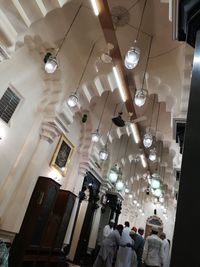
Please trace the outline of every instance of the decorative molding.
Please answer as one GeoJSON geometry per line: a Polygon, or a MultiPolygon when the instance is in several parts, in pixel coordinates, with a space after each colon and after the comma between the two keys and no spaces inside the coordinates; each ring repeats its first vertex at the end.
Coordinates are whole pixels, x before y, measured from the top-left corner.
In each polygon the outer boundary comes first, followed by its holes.
{"type": "Polygon", "coordinates": [[[40,138],[45,140],[50,143],[52,143],[55,139],[60,133],[59,129],[58,128],[54,122],[51,121],[47,122],[49,121],[44,121],[41,126],[40,133],[40,138]]]}
{"type": "Polygon", "coordinates": [[[10,57],[10,56],[5,47],[1,45],[0,46],[0,62],[4,62],[2,61],[9,59],[10,57]]]}

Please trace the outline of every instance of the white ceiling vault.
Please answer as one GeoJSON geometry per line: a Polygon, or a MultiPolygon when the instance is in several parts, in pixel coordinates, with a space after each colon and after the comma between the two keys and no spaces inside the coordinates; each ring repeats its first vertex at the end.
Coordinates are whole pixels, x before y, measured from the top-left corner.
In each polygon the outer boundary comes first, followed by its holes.
{"type": "MultiPolygon", "coordinates": [[[[58,56],[61,73],[63,102],[69,94],[75,91],[92,48],[94,46],[88,65],[79,89],[80,103],[79,109],[63,111],[63,106],[58,107],[58,113],[66,112],[64,117],[68,118],[67,123],[71,125],[75,113],[82,110],[91,110],[94,131],[98,124],[107,93],[110,92],[108,101],[100,127],[102,137],[101,144],[94,149],[94,157],[105,142],[109,132],[109,145],[112,152],[108,165],[110,167],[119,160],[123,166],[125,182],[129,181],[135,189],[138,185],[140,177],[145,178],[141,164],[137,163],[137,180],[131,179],[129,171],[139,152],[133,140],[128,126],[119,129],[113,126],[110,132],[111,120],[116,104],[121,102],[116,83],[112,71],[112,64],[106,64],[98,59],[107,48],[98,19],[94,15],[89,0],[52,0],[0,0],[0,38],[1,44],[11,56],[27,44],[39,52],[42,67],[44,54],[57,48],[70,27],[69,32],[58,56]],[[123,145],[118,157],[116,155],[121,141],[123,145]],[[82,3],[80,10],[73,24],[71,24],[77,11],[82,3]],[[127,151],[125,149],[128,137],[130,139],[127,151]]],[[[141,59],[138,66],[129,73],[134,81],[136,88],[140,89],[144,72],[151,37],[153,37],[152,47],[145,82],[145,87],[148,91],[148,98],[146,104],[141,108],[135,107],[137,117],[146,116],[146,120],[139,123],[142,135],[149,127],[156,138],[154,142],[158,152],[159,162],[150,163],[151,171],[161,170],[168,197],[173,195],[174,183],[174,168],[180,168],[181,160],[178,146],[173,139],[173,118],[186,118],[187,106],[188,102],[193,50],[185,44],[172,40],[172,23],[169,19],[169,1],[153,0],[147,0],[147,3],[137,45],[141,50],[141,59]]],[[[140,22],[144,0],[108,0],[111,12],[115,18],[118,13],[117,19],[122,21],[121,26],[115,26],[116,33],[120,49],[123,57],[129,47],[133,45],[140,22]]],[[[128,121],[128,116],[124,110],[124,118],[128,121]]],[[[134,95],[135,87],[131,87],[132,93],[134,95]]],[[[123,106],[118,105],[118,112],[123,106]]]]}

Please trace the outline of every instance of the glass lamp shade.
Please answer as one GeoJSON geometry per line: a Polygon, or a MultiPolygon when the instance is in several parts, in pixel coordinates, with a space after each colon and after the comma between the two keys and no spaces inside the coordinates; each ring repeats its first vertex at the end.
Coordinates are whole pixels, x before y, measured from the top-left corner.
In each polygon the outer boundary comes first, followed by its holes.
{"type": "Polygon", "coordinates": [[[160,181],[157,179],[152,179],[151,182],[151,188],[154,189],[159,189],[161,184],[160,185],[160,181]]]}
{"type": "Polygon", "coordinates": [[[67,102],[68,106],[74,108],[72,107],[76,107],[78,103],[78,96],[75,94],[71,94],[68,99],[67,102]]]}
{"type": "Polygon", "coordinates": [[[102,149],[99,154],[99,156],[100,160],[105,161],[108,159],[108,151],[106,149],[102,149]]]}
{"type": "Polygon", "coordinates": [[[125,188],[125,193],[129,193],[129,189],[127,188],[125,188]]]}
{"type": "Polygon", "coordinates": [[[162,190],[159,188],[158,188],[154,190],[154,195],[157,197],[161,197],[162,195],[162,190]]]}
{"type": "Polygon", "coordinates": [[[110,182],[114,184],[114,182],[115,184],[118,178],[118,176],[117,172],[113,171],[115,170],[110,170],[110,172],[108,178],[110,182]]]}
{"type": "Polygon", "coordinates": [[[118,181],[116,184],[116,189],[118,192],[122,192],[124,188],[124,185],[122,181],[118,181]]]}
{"type": "Polygon", "coordinates": [[[129,69],[134,69],[137,65],[139,61],[140,57],[140,49],[136,47],[130,47],[125,56],[124,63],[126,68],[129,69]]]}
{"type": "Polygon", "coordinates": [[[151,146],[153,142],[153,137],[151,133],[147,133],[144,135],[143,142],[144,146],[147,148],[151,147],[151,146]]]}
{"type": "Polygon", "coordinates": [[[100,135],[97,129],[96,131],[92,132],[91,136],[92,142],[96,142],[97,143],[100,139],[100,135]]]}
{"type": "Polygon", "coordinates": [[[156,153],[155,149],[151,149],[149,155],[149,160],[151,161],[155,161],[157,156],[156,157],[156,153]]]}
{"type": "Polygon", "coordinates": [[[164,203],[164,198],[161,196],[159,199],[160,204],[161,203],[164,203]]]}
{"type": "Polygon", "coordinates": [[[50,74],[54,73],[56,70],[58,66],[58,63],[56,57],[50,56],[49,57],[46,62],[45,65],[45,71],[50,74]]]}
{"type": "Polygon", "coordinates": [[[139,89],[141,90],[137,90],[135,94],[134,101],[136,106],[140,107],[144,105],[146,101],[147,91],[143,89],[139,89]]]}

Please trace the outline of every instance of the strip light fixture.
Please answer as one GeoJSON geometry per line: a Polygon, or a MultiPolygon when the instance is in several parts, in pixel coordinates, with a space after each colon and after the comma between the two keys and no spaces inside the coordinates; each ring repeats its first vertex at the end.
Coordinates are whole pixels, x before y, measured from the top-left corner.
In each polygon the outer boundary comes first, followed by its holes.
{"type": "Polygon", "coordinates": [[[117,84],[119,89],[120,95],[122,99],[123,102],[126,102],[127,100],[127,98],[124,88],[121,74],[119,70],[120,69],[116,67],[118,66],[113,66],[113,70],[117,84]]]}
{"type": "Polygon", "coordinates": [[[91,4],[93,8],[94,13],[97,17],[98,16],[100,12],[99,9],[97,2],[97,0],[91,0],[91,4]]]}
{"type": "Polygon", "coordinates": [[[146,158],[145,158],[144,154],[140,154],[141,161],[143,168],[146,168],[147,166],[146,158]]]}
{"type": "Polygon", "coordinates": [[[138,129],[135,123],[131,123],[130,125],[133,136],[136,144],[137,144],[141,141],[140,140],[138,129]]]}

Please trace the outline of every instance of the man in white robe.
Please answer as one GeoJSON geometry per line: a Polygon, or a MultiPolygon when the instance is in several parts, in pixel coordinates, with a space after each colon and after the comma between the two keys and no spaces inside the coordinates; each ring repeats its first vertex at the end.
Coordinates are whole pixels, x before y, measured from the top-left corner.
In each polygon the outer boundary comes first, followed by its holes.
{"type": "Polygon", "coordinates": [[[160,236],[160,237],[162,240],[163,244],[164,256],[163,263],[163,267],[169,267],[169,252],[170,248],[168,240],[166,238],[166,234],[164,233],[163,232],[160,236]]]}
{"type": "Polygon", "coordinates": [[[115,222],[112,218],[112,221],[111,219],[108,225],[105,225],[104,229],[103,230],[103,239],[104,239],[109,236],[112,231],[113,231],[113,227],[114,227],[115,222]]]}
{"type": "Polygon", "coordinates": [[[113,261],[115,254],[117,251],[118,246],[122,246],[131,245],[121,241],[121,238],[120,238],[123,231],[123,225],[118,225],[116,228],[116,230],[112,231],[110,235],[106,238],[103,241],[99,252],[93,267],[112,267],[113,261]]]}
{"type": "Polygon", "coordinates": [[[128,243],[129,243],[133,246],[131,247],[119,247],[117,254],[117,258],[115,267],[133,267],[133,264],[134,256],[137,257],[134,254],[133,245],[134,247],[134,242],[130,236],[130,231],[131,231],[129,222],[125,222],[125,226],[122,233],[121,238],[121,242],[128,243]]]}

